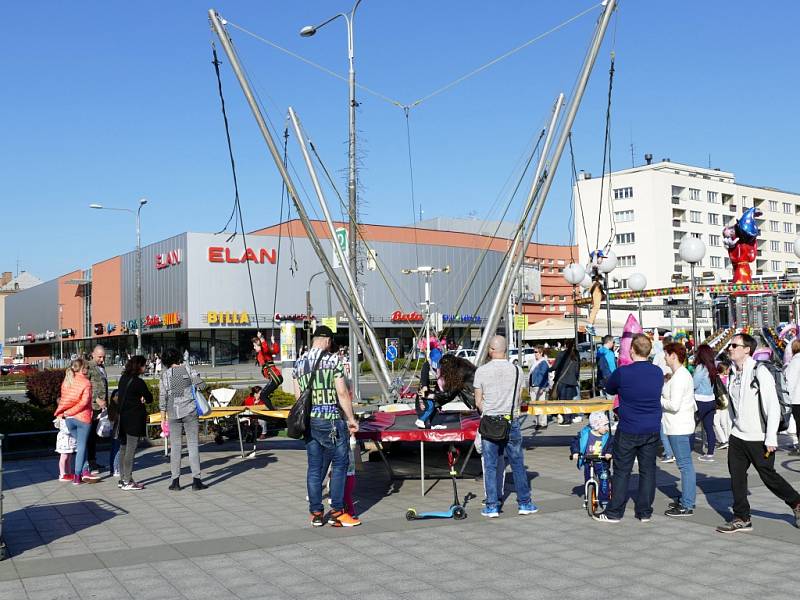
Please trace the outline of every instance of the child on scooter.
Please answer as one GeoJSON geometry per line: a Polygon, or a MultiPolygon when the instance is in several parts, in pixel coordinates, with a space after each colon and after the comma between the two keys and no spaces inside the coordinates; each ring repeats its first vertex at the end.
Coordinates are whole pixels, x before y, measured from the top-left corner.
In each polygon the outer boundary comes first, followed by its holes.
{"type": "Polygon", "coordinates": [[[590,414],[589,419],[589,424],[582,428],[571,443],[571,453],[573,460],[577,461],[578,468],[583,467],[585,480],[589,480],[590,474],[589,463],[584,459],[589,456],[600,457],[604,460],[595,462],[595,473],[600,483],[598,494],[598,501],[603,508],[610,500],[609,471],[609,462],[612,458],[612,440],[609,430],[609,423],[607,415],[599,410],[590,414]]]}

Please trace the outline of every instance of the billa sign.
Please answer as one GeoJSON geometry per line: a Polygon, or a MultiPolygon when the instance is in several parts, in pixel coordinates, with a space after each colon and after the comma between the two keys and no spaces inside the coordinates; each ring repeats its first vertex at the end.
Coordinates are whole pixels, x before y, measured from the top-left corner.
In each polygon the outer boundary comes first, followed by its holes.
{"type": "Polygon", "coordinates": [[[208,261],[214,263],[225,263],[236,264],[250,262],[261,264],[268,262],[271,264],[276,264],[277,258],[277,250],[273,248],[270,250],[263,248],[256,250],[248,247],[240,257],[237,250],[232,252],[230,247],[213,246],[208,248],[208,261]]]}
{"type": "Polygon", "coordinates": [[[211,311],[206,314],[208,325],[250,325],[249,313],[243,311],[239,312],[224,311],[220,312],[211,311]]]}
{"type": "Polygon", "coordinates": [[[158,270],[162,270],[171,266],[180,264],[181,260],[181,251],[177,249],[166,253],[156,254],[155,259],[155,268],[158,270]]]}

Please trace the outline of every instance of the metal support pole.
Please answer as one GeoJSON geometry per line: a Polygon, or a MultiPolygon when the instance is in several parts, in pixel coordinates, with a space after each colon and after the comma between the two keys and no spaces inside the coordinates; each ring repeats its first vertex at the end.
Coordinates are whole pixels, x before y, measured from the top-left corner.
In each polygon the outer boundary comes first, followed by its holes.
{"type": "Polygon", "coordinates": [[[578,342],[578,315],[577,296],[576,285],[573,285],[572,295],[573,297],[573,315],[574,333],[575,347],[577,352],[578,342]]]}
{"type": "Polygon", "coordinates": [[[137,349],[136,354],[143,355],[142,342],[142,328],[143,324],[142,311],[142,263],[141,250],[140,227],[140,214],[143,204],[140,203],[136,215],[136,282],[136,293],[137,329],[137,349]]]}
{"type": "Polygon", "coordinates": [[[611,303],[609,281],[609,274],[605,272],[604,277],[604,284],[606,296],[606,302],[607,324],[607,334],[612,336],[611,303]]]}
{"type": "Polygon", "coordinates": [[[425,308],[426,342],[426,360],[430,362],[430,321],[431,315],[430,308],[431,304],[430,299],[431,293],[430,287],[431,273],[425,273],[425,284],[424,288],[425,292],[425,300],[424,304],[425,308]]]}
{"type": "Polygon", "coordinates": [[[638,307],[639,323],[642,328],[644,327],[643,320],[642,304],[641,293],[640,294],[638,298],[638,307]]]}
{"type": "MultiPolygon", "coordinates": [[[[536,226],[551,186],[570,133],[601,44],[616,5],[616,0],[607,0],[602,16],[599,21],[580,73],[575,89],[575,93],[569,105],[561,132],[550,162],[550,167],[547,173],[543,175],[540,189],[538,176],[534,181],[528,203],[535,201],[526,236],[527,242],[520,250],[514,269],[501,283],[501,292],[495,307],[482,337],[478,352],[477,361],[480,362],[486,355],[489,337],[494,334],[498,318],[497,308],[503,306],[510,290],[509,283],[516,275],[536,226]]],[[[543,149],[542,157],[547,156],[543,149]]]]}
{"type": "MultiPolygon", "coordinates": [[[[377,361],[357,325],[357,318],[349,303],[348,295],[338,278],[314,230],[304,206],[298,194],[293,181],[283,163],[281,155],[257,103],[249,84],[244,74],[229,37],[216,12],[212,8],[208,13],[211,26],[218,37],[229,60],[269,151],[293,201],[310,242],[335,291],[350,324],[350,330],[357,334],[359,343],[364,346],[365,356],[376,374],[382,372],[377,361]]],[[[390,382],[378,375],[377,380],[382,396],[389,402],[393,397],[389,388],[390,382]]]]}
{"type": "MultiPolygon", "coordinates": [[[[376,357],[379,357],[378,363],[387,382],[392,380],[391,376],[384,360],[382,350],[375,333],[369,322],[369,318],[362,299],[358,292],[355,270],[349,265],[343,252],[338,243],[334,243],[333,246],[345,275],[346,280],[349,285],[354,309],[358,311],[363,321],[366,336],[376,357]]],[[[318,199],[332,240],[336,241],[336,230],[315,169],[306,145],[306,137],[299,119],[293,108],[289,107],[289,115],[318,199]]],[[[352,373],[358,372],[357,356],[351,355],[352,373]]],[[[357,391],[357,377],[353,376],[353,388],[357,391]]],[[[357,323],[349,328],[352,329],[358,327],[357,323]]]]}
{"type": "Polygon", "coordinates": [[[697,309],[696,308],[695,275],[695,263],[690,263],[690,279],[691,307],[692,329],[694,341],[694,348],[698,343],[698,333],[696,313],[697,309]]]}
{"type": "MultiPolygon", "coordinates": [[[[351,305],[355,308],[358,298],[357,283],[358,279],[357,234],[357,218],[356,143],[356,111],[354,53],[353,19],[360,0],[357,0],[350,14],[350,18],[346,19],[348,38],[348,57],[349,69],[348,73],[349,89],[349,132],[348,155],[348,207],[349,223],[348,234],[350,267],[353,277],[353,288],[351,292],[351,305]]],[[[358,380],[360,376],[358,358],[358,344],[355,331],[358,327],[358,322],[352,322],[349,328],[349,350],[351,358],[353,389],[357,399],[359,392],[358,380]]],[[[391,380],[379,350],[374,350],[388,383],[391,380]]],[[[367,323],[366,314],[364,314],[364,323],[367,323]]]]}

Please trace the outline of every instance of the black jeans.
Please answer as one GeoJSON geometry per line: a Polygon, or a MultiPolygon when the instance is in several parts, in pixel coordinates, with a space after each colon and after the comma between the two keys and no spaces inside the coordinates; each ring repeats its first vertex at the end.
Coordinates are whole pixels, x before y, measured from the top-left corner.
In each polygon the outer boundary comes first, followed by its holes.
{"type": "Polygon", "coordinates": [[[798,433],[800,433],[800,404],[793,404],[792,407],[792,413],[798,433]]]}
{"type": "Polygon", "coordinates": [[[733,509],[734,517],[746,521],[750,521],[750,506],[748,500],[747,472],[750,466],[754,466],[763,483],[771,492],[793,508],[800,504],[800,494],[774,469],[775,453],[770,453],[769,457],[765,458],[765,447],[762,441],[745,441],[731,435],[729,440],[728,459],[728,466],[731,479],[731,487],[733,495],[733,509]]]}
{"type": "MultiPolygon", "coordinates": [[[[695,415],[695,423],[701,422],[704,430],[707,442],[707,449],[706,454],[713,456],[716,445],[716,435],[714,429],[714,417],[716,410],[716,404],[713,400],[708,402],[702,401],[696,403],[698,409],[695,415]]],[[[703,443],[701,435],[698,452],[702,454],[703,443]]]]}
{"type": "Polygon", "coordinates": [[[272,402],[271,397],[272,393],[278,389],[278,385],[277,385],[269,378],[265,383],[259,395],[259,400],[261,400],[264,404],[268,410],[275,410],[274,406],[272,402]]]}
{"type": "Polygon", "coordinates": [[[635,514],[636,518],[649,518],[653,511],[652,505],[655,497],[656,481],[656,458],[660,436],[658,432],[643,434],[630,434],[617,430],[614,440],[614,469],[612,479],[612,498],[605,512],[608,517],[621,519],[624,514],[628,498],[628,485],[633,465],[634,459],[638,460],[639,477],[637,494],[634,498],[635,514]]]}

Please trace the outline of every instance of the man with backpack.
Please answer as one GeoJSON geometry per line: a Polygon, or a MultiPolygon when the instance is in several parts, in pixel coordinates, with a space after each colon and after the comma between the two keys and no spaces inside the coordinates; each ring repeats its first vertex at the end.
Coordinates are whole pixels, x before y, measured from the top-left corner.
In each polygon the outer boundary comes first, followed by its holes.
{"type": "Polygon", "coordinates": [[[793,509],[796,527],[800,527],[800,495],[774,468],[777,435],[781,420],[781,408],[774,378],[765,365],[757,363],[752,357],[757,347],[756,339],[747,334],[735,335],[728,348],[733,365],[728,384],[729,408],[733,425],[729,441],[728,462],[733,498],[733,520],[716,528],[719,533],[730,533],[752,530],[747,484],[747,472],[750,466],[754,466],[759,476],[769,490],[793,509]]]}

